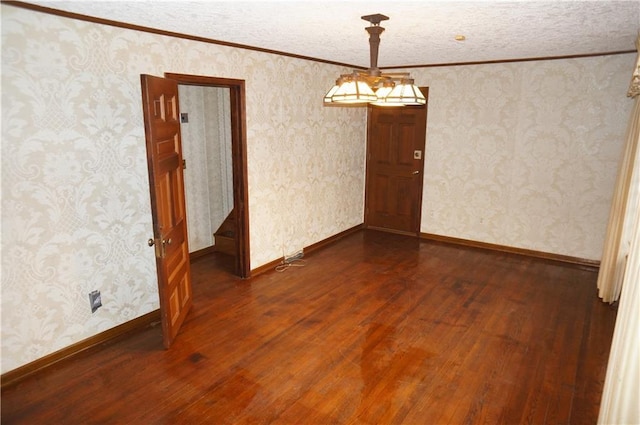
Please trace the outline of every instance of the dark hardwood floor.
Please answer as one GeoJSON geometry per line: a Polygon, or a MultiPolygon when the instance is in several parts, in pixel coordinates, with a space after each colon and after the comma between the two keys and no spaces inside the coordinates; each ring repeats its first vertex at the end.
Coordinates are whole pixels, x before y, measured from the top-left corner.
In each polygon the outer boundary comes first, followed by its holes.
{"type": "Polygon", "coordinates": [[[270,423],[293,424],[596,424],[616,310],[596,297],[596,271],[540,260],[371,231],[362,230],[306,257],[306,266],[268,273],[243,281],[217,269],[221,260],[212,255],[193,262],[194,306],[172,349],[163,350],[160,326],[136,333],[65,362],[2,392],[2,424],[131,424],[255,424],[270,423]]]}

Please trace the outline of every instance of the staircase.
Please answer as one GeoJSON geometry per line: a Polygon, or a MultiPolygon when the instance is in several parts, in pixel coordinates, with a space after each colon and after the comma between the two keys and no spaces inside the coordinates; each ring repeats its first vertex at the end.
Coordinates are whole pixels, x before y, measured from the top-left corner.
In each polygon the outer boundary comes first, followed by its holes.
{"type": "Polygon", "coordinates": [[[234,210],[232,210],[214,234],[214,243],[215,241],[214,251],[236,256],[236,237],[235,232],[236,226],[234,210]]]}

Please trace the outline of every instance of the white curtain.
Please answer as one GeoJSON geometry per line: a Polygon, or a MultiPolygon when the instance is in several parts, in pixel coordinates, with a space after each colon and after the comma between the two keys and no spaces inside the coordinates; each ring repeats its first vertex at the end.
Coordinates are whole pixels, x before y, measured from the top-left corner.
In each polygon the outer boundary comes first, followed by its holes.
{"type": "Polygon", "coordinates": [[[598,424],[640,424],[640,214],[636,214],[633,239],[627,264],[609,359],[598,420],[598,424]]]}
{"type": "MultiPolygon", "coordinates": [[[[618,210],[614,201],[611,216],[618,215],[621,222],[610,219],[608,232],[620,232],[616,238],[608,234],[607,241],[619,246],[609,246],[605,248],[608,270],[601,269],[605,259],[604,255],[598,282],[598,286],[604,301],[614,302],[620,296],[619,305],[598,419],[598,424],[640,424],[640,214],[638,202],[640,181],[640,164],[638,143],[640,138],[640,57],[639,55],[628,96],[635,97],[635,103],[628,133],[629,138],[621,171],[626,177],[619,178],[619,184],[628,184],[626,200],[621,200],[618,210]],[[608,253],[609,249],[615,253],[608,253]]],[[[635,46],[640,47],[640,34],[635,46]]],[[[616,196],[620,195],[616,189],[616,196]]]]}
{"type": "Polygon", "coordinates": [[[640,150],[639,146],[640,132],[640,54],[632,80],[628,95],[634,98],[634,105],[627,130],[627,138],[619,171],[610,214],[607,233],[600,266],[597,285],[600,297],[606,302],[613,303],[619,299],[623,281],[625,265],[629,252],[632,236],[632,228],[640,206],[640,150]]]}

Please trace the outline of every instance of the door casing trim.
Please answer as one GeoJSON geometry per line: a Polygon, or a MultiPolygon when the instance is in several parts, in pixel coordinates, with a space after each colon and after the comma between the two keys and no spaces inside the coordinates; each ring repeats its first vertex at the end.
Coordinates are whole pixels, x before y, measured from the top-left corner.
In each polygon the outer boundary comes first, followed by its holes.
{"type": "Polygon", "coordinates": [[[172,73],[164,73],[165,78],[174,80],[183,85],[206,86],[224,88],[229,88],[231,103],[230,113],[231,117],[233,188],[234,207],[236,222],[236,238],[237,236],[235,263],[235,273],[242,278],[251,278],[250,261],[248,195],[246,113],[245,80],[172,73]]]}

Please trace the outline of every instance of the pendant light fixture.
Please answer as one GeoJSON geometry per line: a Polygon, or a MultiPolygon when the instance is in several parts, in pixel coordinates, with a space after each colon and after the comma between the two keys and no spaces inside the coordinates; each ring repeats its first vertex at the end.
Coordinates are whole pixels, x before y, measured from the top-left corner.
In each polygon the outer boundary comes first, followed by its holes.
{"type": "Polygon", "coordinates": [[[380,35],[385,29],[379,26],[380,22],[389,19],[386,15],[375,14],[360,17],[372,24],[364,29],[369,33],[370,55],[370,68],[366,71],[354,71],[353,73],[340,75],[335,84],[326,94],[323,101],[324,105],[363,106],[370,104],[386,106],[423,105],[427,103],[425,98],[408,73],[382,73],[377,65],[380,40],[380,35]]]}

